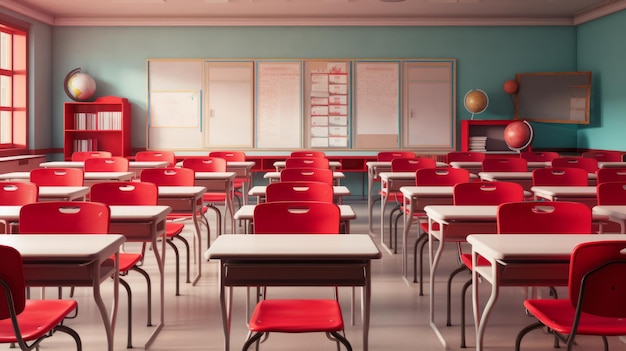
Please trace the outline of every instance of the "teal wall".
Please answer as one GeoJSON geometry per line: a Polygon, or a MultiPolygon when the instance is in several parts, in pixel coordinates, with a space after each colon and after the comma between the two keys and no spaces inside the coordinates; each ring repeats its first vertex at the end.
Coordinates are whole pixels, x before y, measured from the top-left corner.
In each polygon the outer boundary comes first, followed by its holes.
{"type": "Polygon", "coordinates": [[[584,148],[597,149],[626,150],[626,139],[624,135],[626,130],[626,48],[622,34],[626,32],[626,10],[577,27],[578,35],[578,70],[593,71],[592,94],[592,113],[590,125],[579,127],[578,138],[578,148],[584,148]]]}

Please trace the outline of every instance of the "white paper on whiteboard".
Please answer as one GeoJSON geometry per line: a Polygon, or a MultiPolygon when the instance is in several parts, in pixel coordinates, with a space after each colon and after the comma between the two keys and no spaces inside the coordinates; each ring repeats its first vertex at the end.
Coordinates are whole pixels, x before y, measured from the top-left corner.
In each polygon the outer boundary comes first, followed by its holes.
{"type": "Polygon", "coordinates": [[[347,126],[348,122],[347,116],[329,116],[329,124],[332,125],[347,126]]]}
{"type": "Polygon", "coordinates": [[[586,107],[586,102],[587,102],[586,98],[571,98],[570,101],[570,109],[585,109],[586,107]]]}
{"type": "Polygon", "coordinates": [[[347,84],[331,84],[328,86],[328,90],[330,94],[340,94],[344,95],[347,94],[347,84]]]}
{"type": "Polygon", "coordinates": [[[348,108],[347,110],[347,105],[331,105],[329,106],[328,107],[328,113],[329,115],[338,116],[347,116],[348,108]]]}
{"type": "Polygon", "coordinates": [[[327,126],[328,124],[328,116],[314,116],[312,117],[311,118],[311,125],[314,126],[327,126]]]}
{"type": "Polygon", "coordinates": [[[338,62],[332,63],[332,62],[327,64],[327,70],[332,74],[334,74],[343,73],[343,74],[347,73],[347,67],[348,67],[346,62],[338,62]]]}
{"type": "Polygon", "coordinates": [[[329,144],[328,139],[329,138],[312,138],[311,141],[311,147],[328,147],[329,144]]]}
{"type": "Polygon", "coordinates": [[[347,74],[330,74],[328,78],[328,82],[332,84],[347,84],[347,74]]]}
{"type": "Polygon", "coordinates": [[[330,138],[329,139],[329,146],[334,147],[347,147],[348,145],[348,140],[347,138],[337,137],[332,137],[330,138]]]}
{"type": "Polygon", "coordinates": [[[201,102],[200,95],[200,91],[150,91],[150,114],[149,119],[150,123],[150,127],[198,127],[199,123],[201,102]]]}
{"type": "Polygon", "coordinates": [[[311,129],[311,133],[312,137],[328,137],[328,127],[312,127],[311,129]]]}
{"type": "Polygon", "coordinates": [[[586,111],[581,109],[574,109],[570,110],[570,119],[574,121],[585,121],[586,119],[586,111]]]}
{"type": "Polygon", "coordinates": [[[347,95],[332,95],[328,97],[328,104],[333,105],[347,105],[347,95]]]}
{"type": "Polygon", "coordinates": [[[327,116],[329,113],[329,107],[326,105],[317,105],[311,107],[311,115],[314,116],[323,116],[321,115],[327,116]]]}
{"type": "Polygon", "coordinates": [[[329,135],[334,136],[347,136],[347,127],[344,127],[332,126],[328,128],[328,131],[329,135]]]}
{"type": "Polygon", "coordinates": [[[399,93],[399,62],[359,62],[356,67],[356,122],[357,134],[362,135],[393,135],[398,133],[400,104],[399,93]]]}
{"type": "Polygon", "coordinates": [[[329,103],[329,98],[327,97],[312,97],[311,100],[311,105],[328,105],[329,103]]]}

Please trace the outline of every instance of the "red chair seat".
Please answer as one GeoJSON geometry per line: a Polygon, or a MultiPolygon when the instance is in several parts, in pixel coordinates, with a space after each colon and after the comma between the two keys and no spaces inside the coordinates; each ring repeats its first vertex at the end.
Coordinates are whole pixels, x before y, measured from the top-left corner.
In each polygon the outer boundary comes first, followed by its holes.
{"type": "MultiPolygon", "coordinates": [[[[47,334],[58,325],[62,322],[65,317],[78,307],[75,300],[26,300],[26,306],[23,312],[19,314],[17,318],[21,333],[24,340],[29,341],[35,340],[47,334]]],[[[8,343],[17,342],[10,318],[0,320],[0,343],[8,343]]]]}
{"type": "MultiPolygon", "coordinates": [[[[546,326],[561,334],[569,334],[571,330],[574,319],[575,309],[570,299],[546,299],[542,300],[528,300],[524,301],[525,308],[534,316],[538,319],[544,322],[546,326]]],[[[576,334],[615,336],[626,335],[626,319],[610,318],[597,316],[583,312],[576,334]]]]}
{"type": "MultiPolygon", "coordinates": [[[[142,255],[140,254],[126,253],[120,253],[119,256],[119,270],[122,274],[130,270],[136,266],[134,265],[136,265],[142,261],[142,255]]],[[[111,260],[115,258],[115,256],[111,256],[111,260]]]]}
{"type": "Polygon", "coordinates": [[[250,320],[249,329],[256,332],[279,332],[292,333],[315,332],[339,331],[343,330],[343,321],[341,311],[339,304],[336,300],[290,300],[292,299],[280,300],[264,300],[258,303],[250,320]]]}
{"type": "Polygon", "coordinates": [[[222,202],[226,201],[226,194],[224,193],[212,193],[208,192],[210,193],[205,193],[203,196],[203,201],[206,202],[210,203],[215,202],[222,202]]]}
{"type": "MultiPolygon", "coordinates": [[[[468,269],[472,270],[472,255],[467,253],[463,253],[465,254],[460,255],[460,258],[463,263],[468,269]]],[[[490,266],[490,262],[483,257],[482,256],[478,256],[478,262],[477,262],[479,266],[490,266]]]]}
{"type": "Polygon", "coordinates": [[[185,226],[183,223],[180,223],[168,222],[167,221],[165,231],[166,229],[166,237],[169,239],[178,236],[183,230],[185,226]]]}

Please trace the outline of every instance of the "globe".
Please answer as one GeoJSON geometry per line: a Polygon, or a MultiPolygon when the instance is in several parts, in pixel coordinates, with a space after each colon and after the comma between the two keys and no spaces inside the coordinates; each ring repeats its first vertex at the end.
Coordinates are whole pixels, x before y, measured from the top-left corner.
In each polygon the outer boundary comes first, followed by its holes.
{"type": "Polygon", "coordinates": [[[87,101],[91,99],[95,94],[96,90],[96,84],[94,79],[89,75],[80,71],[82,69],[78,68],[69,72],[66,76],[64,81],[64,85],[65,91],[68,97],[75,101],[87,101]]]}
{"type": "Polygon", "coordinates": [[[489,101],[487,94],[482,90],[478,89],[474,89],[467,92],[464,99],[464,104],[467,111],[473,114],[477,114],[481,113],[485,111],[488,105],[489,101]]]}
{"type": "Polygon", "coordinates": [[[513,121],[507,125],[504,131],[504,140],[509,148],[516,151],[519,151],[527,147],[532,142],[533,136],[533,130],[531,125],[526,121],[513,121]]]}

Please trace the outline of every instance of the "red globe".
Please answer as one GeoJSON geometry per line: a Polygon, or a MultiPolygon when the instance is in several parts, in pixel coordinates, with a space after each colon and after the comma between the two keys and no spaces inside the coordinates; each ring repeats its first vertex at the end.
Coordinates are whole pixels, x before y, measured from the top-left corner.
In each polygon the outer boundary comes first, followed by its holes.
{"type": "Polygon", "coordinates": [[[508,80],[504,83],[503,87],[504,91],[508,94],[513,94],[517,93],[518,89],[518,83],[514,80],[508,80]]]}
{"type": "Polygon", "coordinates": [[[507,125],[504,131],[504,139],[506,143],[510,148],[514,150],[518,150],[522,149],[526,147],[530,144],[532,140],[533,134],[532,128],[528,122],[522,121],[513,121],[507,125]]]}

